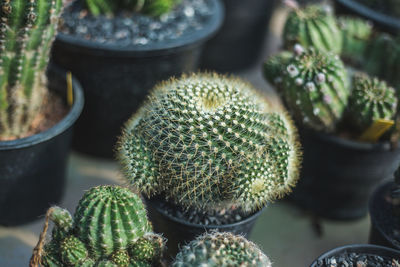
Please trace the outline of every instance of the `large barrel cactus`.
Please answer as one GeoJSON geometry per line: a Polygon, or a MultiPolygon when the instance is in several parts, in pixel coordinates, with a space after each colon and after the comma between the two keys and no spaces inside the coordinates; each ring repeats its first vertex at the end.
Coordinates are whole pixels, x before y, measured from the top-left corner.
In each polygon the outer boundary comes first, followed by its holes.
{"type": "Polygon", "coordinates": [[[1,19],[0,26],[0,139],[20,138],[26,134],[30,127],[33,120],[39,112],[45,95],[47,91],[45,73],[49,57],[49,53],[56,31],[63,4],[61,0],[3,0],[0,4],[1,5],[0,14],[1,19]]]}
{"type": "Polygon", "coordinates": [[[295,8],[289,15],[285,24],[283,35],[285,48],[290,50],[295,44],[299,44],[306,48],[311,47],[324,51],[331,51],[337,54],[341,53],[342,44],[342,40],[339,28],[338,28],[336,20],[329,6],[313,4],[314,5],[309,5],[304,8],[295,8]]]}
{"type": "Polygon", "coordinates": [[[54,207],[49,210],[49,218],[54,224],[51,241],[45,245],[41,262],[42,266],[150,266],[160,258],[164,244],[163,238],[151,232],[151,226],[147,220],[146,211],[142,202],[139,197],[128,189],[116,186],[97,186],[85,193],[78,205],[73,219],[69,212],[58,207],[54,207]]]}
{"type": "Polygon", "coordinates": [[[172,267],[199,267],[203,266],[212,267],[232,267],[236,266],[251,267],[268,267],[272,266],[271,262],[267,256],[253,243],[241,236],[237,236],[230,233],[217,233],[205,234],[192,241],[187,245],[183,247],[177,255],[172,267]]]}
{"type": "Polygon", "coordinates": [[[234,206],[247,211],[254,211],[264,206],[267,202],[287,193],[296,182],[298,177],[299,152],[296,131],[285,111],[279,106],[272,105],[250,85],[237,79],[213,74],[193,74],[159,84],[153,91],[147,103],[127,122],[118,146],[118,154],[126,179],[140,191],[148,196],[159,194],[184,207],[211,209],[218,207],[234,206]]]}

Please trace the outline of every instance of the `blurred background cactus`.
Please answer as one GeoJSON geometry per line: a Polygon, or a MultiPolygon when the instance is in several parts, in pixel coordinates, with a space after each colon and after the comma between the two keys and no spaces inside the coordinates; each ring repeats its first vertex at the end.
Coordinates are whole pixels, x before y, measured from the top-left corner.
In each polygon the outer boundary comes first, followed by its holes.
{"type": "Polygon", "coordinates": [[[177,255],[172,267],[198,266],[219,267],[239,266],[248,267],[270,267],[272,264],[268,257],[253,243],[241,236],[234,235],[230,233],[221,233],[215,232],[213,233],[205,234],[192,241],[187,245],[183,247],[177,255]]]}
{"type": "Polygon", "coordinates": [[[152,16],[159,16],[171,10],[181,0],[85,0],[85,4],[91,13],[96,16],[102,14],[112,15],[118,10],[122,9],[129,10],[152,16]]]}
{"type": "Polygon", "coordinates": [[[118,157],[128,182],[147,196],[160,195],[185,208],[214,209],[218,207],[236,207],[248,212],[257,210],[268,202],[289,192],[296,182],[298,177],[299,152],[296,131],[290,119],[282,107],[272,105],[250,85],[240,80],[214,74],[193,74],[159,84],[153,91],[147,103],[127,122],[118,146],[118,157]]]}
{"type": "Polygon", "coordinates": [[[55,36],[59,18],[62,10],[63,4],[62,0],[6,0],[1,2],[1,7],[0,14],[1,18],[0,43],[0,139],[20,138],[27,134],[32,122],[42,107],[42,103],[47,93],[47,89],[45,72],[49,58],[49,54],[52,43],[55,36]]]}
{"type": "Polygon", "coordinates": [[[146,211],[142,202],[139,197],[128,189],[116,186],[98,186],[91,189],[84,194],[78,205],[73,219],[68,211],[57,207],[49,208],[48,217],[54,224],[51,241],[45,244],[41,264],[46,266],[150,266],[160,260],[164,247],[164,241],[162,237],[151,232],[151,227],[147,219],[146,211]]]}

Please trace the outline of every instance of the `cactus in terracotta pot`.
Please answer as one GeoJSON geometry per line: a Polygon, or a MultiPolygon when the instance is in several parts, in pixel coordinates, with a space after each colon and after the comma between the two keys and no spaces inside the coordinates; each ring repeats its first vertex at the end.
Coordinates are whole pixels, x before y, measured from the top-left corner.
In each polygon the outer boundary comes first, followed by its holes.
{"type": "Polygon", "coordinates": [[[52,43],[55,36],[59,18],[61,14],[63,4],[62,0],[5,0],[1,2],[0,50],[0,138],[4,139],[19,138],[25,136],[29,129],[34,119],[41,109],[43,100],[47,92],[45,72],[49,58],[49,54],[52,43]]]}
{"type": "Polygon", "coordinates": [[[230,234],[232,233],[222,233],[214,232],[209,234],[205,234],[192,241],[181,249],[172,265],[173,267],[200,266],[217,267],[221,266],[226,267],[232,266],[255,267],[268,267],[272,266],[271,262],[267,256],[253,243],[241,236],[230,234]]]}
{"type": "Polygon", "coordinates": [[[185,208],[214,209],[220,207],[236,207],[248,212],[257,210],[270,201],[287,193],[296,182],[298,177],[299,152],[296,131],[290,119],[282,107],[272,105],[250,85],[238,79],[214,74],[194,74],[162,83],[155,87],[147,102],[126,124],[118,145],[118,158],[121,163],[127,181],[147,196],[163,195],[169,200],[185,208]]]}
{"type": "Polygon", "coordinates": [[[45,245],[40,263],[44,266],[150,266],[160,260],[164,245],[164,241],[162,237],[151,232],[151,226],[147,220],[146,211],[142,202],[138,196],[126,188],[115,186],[99,186],[91,189],[84,194],[77,207],[73,219],[69,212],[58,207],[49,208],[48,217],[54,224],[52,240],[45,245]]]}

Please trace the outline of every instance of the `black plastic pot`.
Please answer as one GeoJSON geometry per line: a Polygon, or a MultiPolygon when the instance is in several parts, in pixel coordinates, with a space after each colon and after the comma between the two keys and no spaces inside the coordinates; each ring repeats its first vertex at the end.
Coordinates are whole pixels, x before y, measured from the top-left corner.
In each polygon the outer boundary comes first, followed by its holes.
{"type": "Polygon", "coordinates": [[[215,37],[209,40],[206,45],[202,57],[201,64],[201,68],[210,70],[214,70],[222,72],[235,71],[247,68],[255,64],[260,58],[265,37],[267,33],[270,19],[275,6],[275,0],[224,0],[225,8],[225,19],[223,25],[215,37]]]}
{"type": "Polygon", "coordinates": [[[303,149],[303,160],[300,180],[290,197],[299,206],[314,213],[315,215],[331,219],[344,220],[356,219],[366,215],[368,208],[368,200],[370,195],[374,189],[383,179],[392,177],[400,162],[400,149],[391,152],[389,143],[368,144],[348,140],[308,130],[300,129],[300,136],[303,149]]]}
{"type": "Polygon", "coordinates": [[[371,226],[369,239],[369,243],[393,248],[399,250],[400,250],[400,237],[395,238],[394,233],[399,230],[399,218],[394,216],[393,211],[393,205],[386,200],[390,197],[392,190],[396,185],[392,182],[388,182],[383,184],[376,189],[371,197],[369,205],[369,209],[371,222],[371,226]]]}
{"type": "Polygon", "coordinates": [[[389,15],[379,12],[367,6],[366,6],[359,2],[352,0],[335,0],[335,9],[337,14],[348,14],[362,17],[369,20],[373,22],[375,26],[386,32],[396,34],[400,33],[400,18],[393,17],[389,15]]]}
{"type": "Polygon", "coordinates": [[[172,259],[178,252],[179,247],[191,241],[201,234],[213,230],[217,230],[223,232],[231,232],[237,234],[241,234],[247,237],[249,236],[256,220],[263,210],[261,210],[236,223],[224,225],[203,225],[190,223],[179,218],[177,218],[166,213],[164,209],[160,208],[160,200],[156,199],[148,199],[144,197],[145,202],[148,212],[148,216],[153,226],[154,232],[161,233],[168,239],[168,251],[167,253],[172,259]]]}
{"type": "MultiPolygon", "coordinates": [[[[73,84],[74,102],[68,114],[52,128],[35,135],[11,141],[0,141],[0,224],[8,226],[22,224],[37,219],[41,215],[43,215],[50,206],[59,202],[63,194],[66,174],[66,167],[72,136],[72,127],[82,111],[84,99],[82,90],[80,84],[73,78],[73,84]]],[[[65,98],[66,94],[66,79],[65,73],[60,70],[51,69],[48,73],[49,83],[49,89],[65,98]]]]}
{"type": "Polygon", "coordinates": [[[316,259],[309,267],[318,267],[320,263],[324,262],[324,260],[332,257],[353,253],[365,255],[371,255],[391,258],[400,259],[400,251],[380,246],[361,244],[355,245],[349,245],[336,248],[325,253],[316,259]]]}
{"type": "Polygon", "coordinates": [[[124,47],[108,44],[100,44],[59,33],[53,46],[52,58],[56,64],[71,71],[83,85],[86,102],[82,115],[77,123],[72,147],[78,151],[95,156],[109,158],[113,158],[113,148],[121,131],[123,125],[136,110],[145,98],[150,90],[157,82],[185,72],[191,72],[197,69],[202,48],[205,41],[215,33],[222,23],[223,17],[223,8],[220,0],[212,0],[214,13],[201,30],[186,34],[177,39],[168,41],[141,46],[128,46],[124,47]]]}

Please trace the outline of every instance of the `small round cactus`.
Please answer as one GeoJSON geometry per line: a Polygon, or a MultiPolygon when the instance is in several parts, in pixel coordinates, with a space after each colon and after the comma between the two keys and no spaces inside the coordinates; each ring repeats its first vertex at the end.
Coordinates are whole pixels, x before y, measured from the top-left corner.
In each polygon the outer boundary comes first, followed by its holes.
{"type": "Polygon", "coordinates": [[[60,245],[60,253],[62,262],[68,265],[72,265],[73,266],[78,265],[87,258],[88,254],[88,252],[86,248],[84,243],[74,236],[69,236],[62,241],[60,245]]]}
{"type": "Polygon", "coordinates": [[[247,211],[254,211],[265,205],[267,201],[283,195],[294,185],[298,177],[298,168],[299,155],[296,131],[285,111],[280,107],[274,107],[259,93],[248,84],[236,79],[214,74],[194,74],[177,79],[172,79],[157,86],[152,93],[148,102],[127,122],[118,146],[118,157],[127,180],[145,194],[149,196],[161,194],[181,206],[206,209],[220,207],[235,206],[247,211]]]}
{"type": "Polygon", "coordinates": [[[329,6],[312,4],[303,8],[295,8],[289,15],[286,21],[283,34],[284,44],[287,49],[292,49],[295,44],[299,44],[306,48],[311,47],[324,51],[330,51],[339,54],[342,48],[342,41],[340,32],[335,19],[329,6]]]}
{"type": "Polygon", "coordinates": [[[361,133],[369,127],[376,119],[385,119],[389,120],[394,118],[396,114],[398,102],[394,88],[387,85],[387,83],[376,78],[371,78],[367,75],[362,73],[356,73],[353,78],[352,92],[349,98],[348,110],[347,110],[346,114],[351,124],[357,127],[357,132],[361,133]]]}
{"type": "Polygon", "coordinates": [[[205,234],[192,241],[186,246],[184,246],[178,254],[172,266],[175,267],[200,266],[217,267],[231,267],[235,266],[252,267],[268,267],[272,266],[271,262],[267,256],[253,243],[240,236],[236,236],[230,233],[221,233],[216,232],[209,234],[205,234]]]}
{"type": "MultiPolygon", "coordinates": [[[[348,79],[346,70],[340,58],[332,53],[319,51],[313,48],[305,49],[301,45],[296,45],[292,57],[289,61],[285,60],[282,64],[283,71],[274,79],[280,83],[278,87],[279,91],[292,114],[297,121],[312,129],[329,132],[334,130],[337,123],[341,118],[347,104],[349,93],[348,79]]],[[[268,80],[268,74],[265,74],[268,80]]]]}

